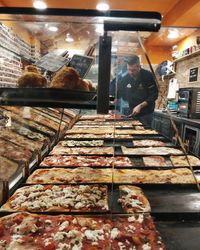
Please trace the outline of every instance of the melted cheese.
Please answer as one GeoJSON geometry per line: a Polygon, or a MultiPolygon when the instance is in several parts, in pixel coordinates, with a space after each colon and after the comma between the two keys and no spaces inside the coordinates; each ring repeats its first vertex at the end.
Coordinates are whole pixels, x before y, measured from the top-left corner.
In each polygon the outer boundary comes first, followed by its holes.
{"type": "Polygon", "coordinates": [[[111,231],[111,239],[115,239],[118,235],[119,234],[119,230],[117,228],[113,228],[111,231]]]}

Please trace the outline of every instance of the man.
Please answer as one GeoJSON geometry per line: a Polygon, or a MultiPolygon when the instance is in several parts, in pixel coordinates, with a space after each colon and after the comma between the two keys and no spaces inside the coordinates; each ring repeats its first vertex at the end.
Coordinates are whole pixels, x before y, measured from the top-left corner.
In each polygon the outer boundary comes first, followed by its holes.
{"type": "Polygon", "coordinates": [[[141,68],[140,61],[138,56],[134,55],[134,56],[127,58],[127,66],[128,74],[122,78],[118,85],[119,90],[118,92],[121,97],[128,102],[130,110],[130,116],[135,117],[145,126],[151,127],[155,105],[155,101],[158,96],[158,89],[155,81],[153,76],[151,72],[141,68]]]}

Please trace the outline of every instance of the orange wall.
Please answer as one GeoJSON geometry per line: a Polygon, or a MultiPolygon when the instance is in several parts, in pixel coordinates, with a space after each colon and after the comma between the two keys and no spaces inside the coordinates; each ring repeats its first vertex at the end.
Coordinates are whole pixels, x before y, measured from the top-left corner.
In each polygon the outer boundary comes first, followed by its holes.
{"type": "MultiPolygon", "coordinates": [[[[147,54],[151,62],[151,64],[159,64],[165,60],[169,60],[172,61],[171,51],[171,47],[155,46],[149,46],[145,48],[147,52],[147,54]]],[[[138,49],[138,55],[141,55],[141,58],[142,64],[147,64],[147,62],[146,58],[142,49],[138,49]]]]}
{"type": "Polygon", "coordinates": [[[178,48],[177,49],[178,51],[182,51],[192,46],[196,45],[196,37],[199,36],[200,36],[200,32],[198,29],[197,31],[183,40],[181,41],[177,44],[178,48]]]}

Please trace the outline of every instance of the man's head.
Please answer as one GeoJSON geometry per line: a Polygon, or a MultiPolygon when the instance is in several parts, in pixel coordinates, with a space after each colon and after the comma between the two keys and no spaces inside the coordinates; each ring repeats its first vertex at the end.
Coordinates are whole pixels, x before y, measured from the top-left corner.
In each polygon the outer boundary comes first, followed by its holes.
{"type": "Polygon", "coordinates": [[[132,77],[137,77],[139,73],[141,68],[140,64],[140,60],[138,56],[136,55],[132,55],[134,56],[129,57],[126,59],[127,65],[128,74],[132,77]]]}

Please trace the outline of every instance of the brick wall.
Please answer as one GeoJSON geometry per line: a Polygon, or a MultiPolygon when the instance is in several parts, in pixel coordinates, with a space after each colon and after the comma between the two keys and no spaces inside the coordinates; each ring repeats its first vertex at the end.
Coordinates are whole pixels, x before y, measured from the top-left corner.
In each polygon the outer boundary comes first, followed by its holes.
{"type": "Polygon", "coordinates": [[[175,69],[176,73],[175,77],[177,78],[180,88],[187,87],[200,87],[200,52],[199,52],[192,55],[190,55],[181,60],[178,60],[175,64],[175,69]],[[189,76],[190,70],[191,68],[195,68],[198,67],[198,77],[196,82],[189,82],[189,76]]]}

